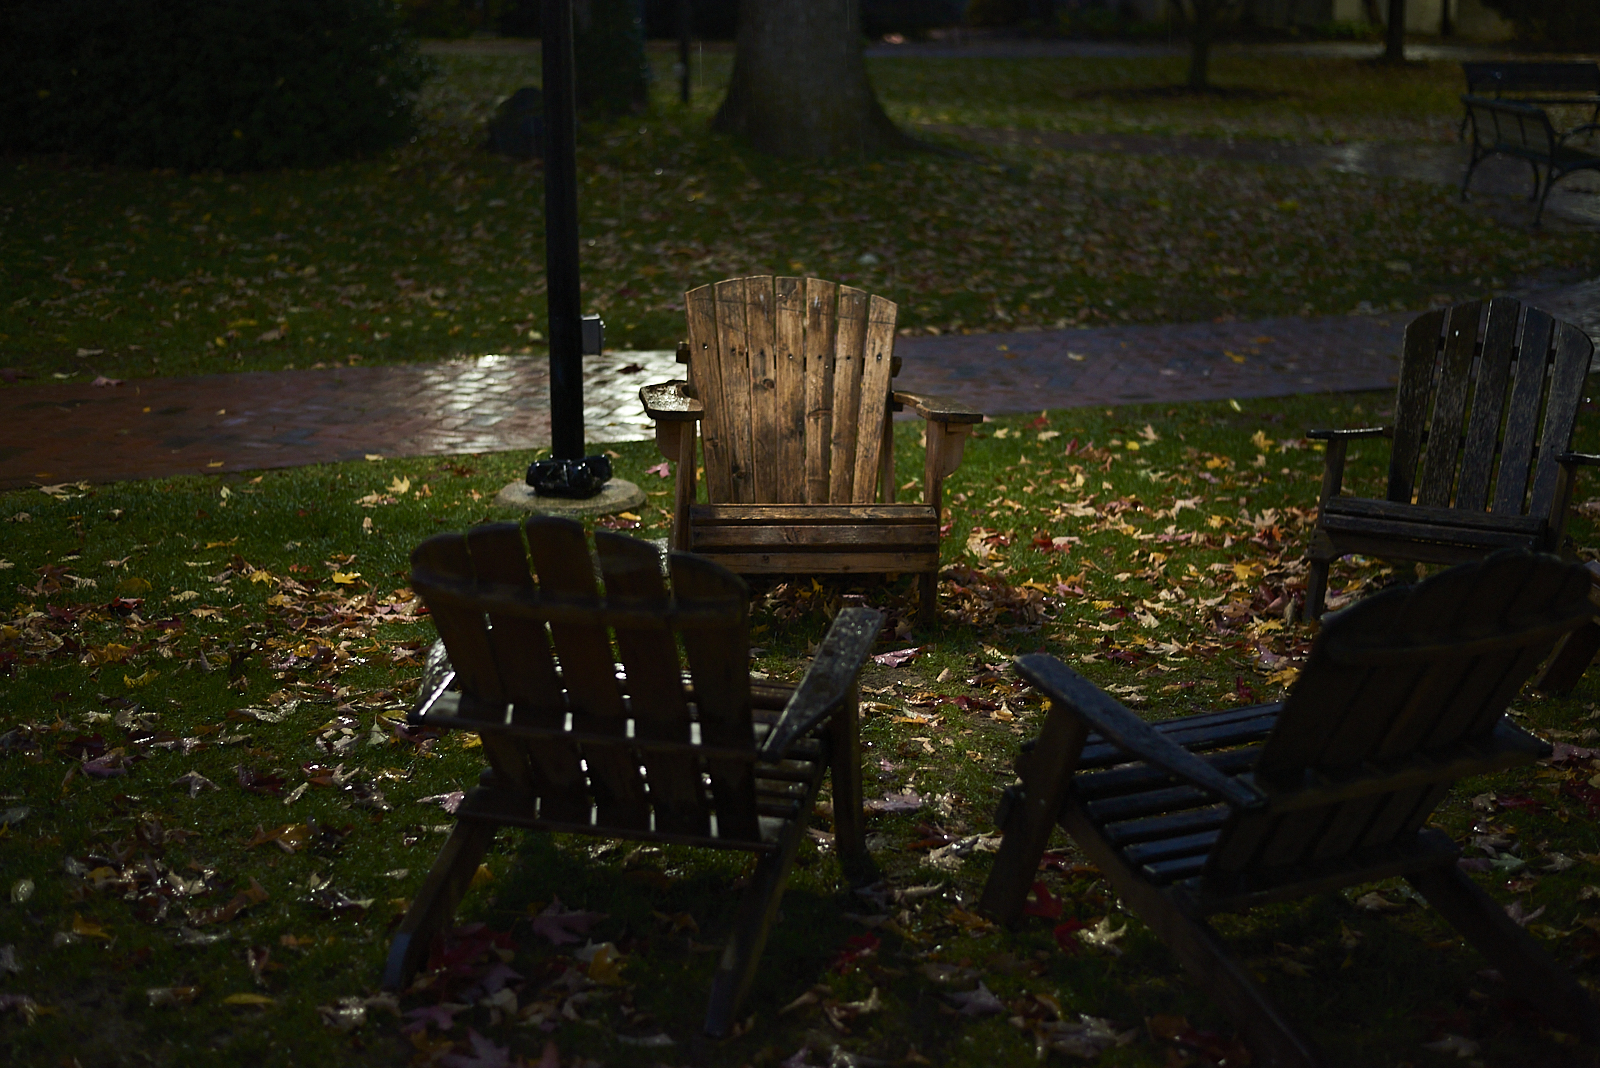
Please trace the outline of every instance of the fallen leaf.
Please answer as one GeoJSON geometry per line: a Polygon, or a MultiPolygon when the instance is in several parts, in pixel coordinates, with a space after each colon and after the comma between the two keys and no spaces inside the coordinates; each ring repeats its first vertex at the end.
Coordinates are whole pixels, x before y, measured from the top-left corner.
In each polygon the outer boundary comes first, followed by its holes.
{"type": "Polygon", "coordinates": [[[606,918],[607,914],[565,909],[557,897],[541,912],[529,922],[533,933],[543,936],[555,946],[579,942],[579,935],[585,935],[592,924],[606,918]]]}
{"type": "Polygon", "coordinates": [[[269,1007],[276,1004],[275,998],[255,993],[237,993],[229,995],[222,1000],[222,1004],[242,1006],[269,1007]]]}
{"type": "Polygon", "coordinates": [[[1005,1011],[1005,1004],[980,980],[978,987],[973,991],[962,993],[954,993],[946,995],[946,1000],[954,1006],[960,1015],[975,1016],[1001,1013],[1005,1011]]]}

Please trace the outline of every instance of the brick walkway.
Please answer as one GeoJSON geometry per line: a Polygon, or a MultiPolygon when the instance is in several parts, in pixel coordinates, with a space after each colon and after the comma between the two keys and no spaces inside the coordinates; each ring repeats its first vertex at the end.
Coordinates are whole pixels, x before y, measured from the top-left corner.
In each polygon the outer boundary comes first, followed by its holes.
{"type": "MultiPolygon", "coordinates": [[[[383,456],[439,455],[534,448],[549,443],[548,364],[540,357],[486,356],[446,363],[145,379],[108,387],[68,384],[0,389],[0,489],[78,480],[105,481],[293,466],[383,456]]],[[[956,395],[995,415],[1055,408],[1390,388],[1405,316],[1335,317],[902,338],[896,348],[905,358],[902,388],[956,395]]],[[[586,439],[592,443],[646,439],[652,432],[637,402],[637,387],[681,374],[672,352],[620,352],[586,361],[586,439]]]]}

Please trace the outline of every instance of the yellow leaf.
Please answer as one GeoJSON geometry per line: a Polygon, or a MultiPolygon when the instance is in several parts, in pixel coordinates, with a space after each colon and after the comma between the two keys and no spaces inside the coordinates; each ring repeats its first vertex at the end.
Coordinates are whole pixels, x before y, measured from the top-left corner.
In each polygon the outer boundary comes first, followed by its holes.
{"type": "Polygon", "coordinates": [[[223,998],[223,1004],[232,1005],[266,1007],[276,1005],[275,999],[264,995],[253,993],[236,993],[223,998]]]}
{"type": "Polygon", "coordinates": [[[342,572],[336,571],[332,577],[332,581],[336,584],[347,585],[354,584],[361,576],[361,572],[342,572]]]}
{"type": "Polygon", "coordinates": [[[589,964],[588,977],[591,981],[606,985],[621,985],[623,981],[621,972],[624,960],[612,942],[606,942],[597,948],[589,964]]]}
{"type": "Polygon", "coordinates": [[[206,543],[205,548],[209,549],[221,547],[229,547],[238,543],[239,539],[237,536],[225,541],[212,541],[206,543]]]}
{"type": "Polygon", "coordinates": [[[124,682],[127,687],[132,688],[141,688],[152,682],[159,677],[160,673],[152,669],[146,671],[139,676],[135,677],[124,675],[124,682]]]}
{"type": "Polygon", "coordinates": [[[108,941],[112,940],[113,936],[106,931],[99,923],[83,919],[80,915],[74,914],[72,925],[72,932],[80,936],[108,941]]]}
{"type": "Polygon", "coordinates": [[[258,569],[249,576],[252,583],[270,583],[274,581],[273,576],[267,571],[258,569]]]}
{"type": "Polygon", "coordinates": [[[148,592],[151,588],[150,581],[137,576],[127,576],[118,582],[115,590],[119,595],[126,596],[142,594],[148,592]]]}
{"type": "Polygon", "coordinates": [[[638,522],[642,520],[639,515],[625,511],[620,513],[619,514],[619,518],[630,521],[638,522]]]}
{"type": "Polygon", "coordinates": [[[411,483],[408,477],[395,476],[388,488],[388,492],[398,494],[402,494],[410,491],[411,483]]]}
{"type": "Polygon", "coordinates": [[[1271,448],[1273,441],[1265,436],[1263,431],[1257,430],[1250,440],[1253,445],[1259,450],[1264,452],[1271,448]]]}
{"type": "Polygon", "coordinates": [[[267,604],[272,607],[289,607],[292,603],[290,599],[282,593],[278,593],[273,595],[267,599],[267,604]]]}
{"type": "Polygon", "coordinates": [[[469,889],[475,888],[493,881],[494,877],[490,868],[485,864],[480,864],[474,873],[470,882],[469,889]]]}

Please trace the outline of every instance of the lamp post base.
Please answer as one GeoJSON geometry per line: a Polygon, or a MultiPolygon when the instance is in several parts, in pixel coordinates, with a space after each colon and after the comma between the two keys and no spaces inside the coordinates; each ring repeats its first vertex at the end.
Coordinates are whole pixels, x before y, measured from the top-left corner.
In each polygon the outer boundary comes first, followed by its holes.
{"type": "Polygon", "coordinates": [[[613,477],[601,489],[597,495],[587,498],[575,498],[540,496],[522,480],[509,483],[496,495],[495,502],[500,506],[531,514],[556,515],[577,518],[613,514],[644,506],[646,499],[644,492],[633,482],[613,477]]]}

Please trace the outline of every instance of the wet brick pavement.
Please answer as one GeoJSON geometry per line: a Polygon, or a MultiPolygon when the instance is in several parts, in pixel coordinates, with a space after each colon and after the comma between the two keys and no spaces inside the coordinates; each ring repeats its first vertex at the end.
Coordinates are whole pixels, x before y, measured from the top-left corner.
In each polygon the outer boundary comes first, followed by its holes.
{"type": "MultiPolygon", "coordinates": [[[[535,357],[488,356],[445,363],[144,379],[105,388],[77,383],[0,389],[0,489],[81,480],[105,481],[293,466],[383,456],[441,455],[534,448],[549,443],[548,363],[535,357]]],[[[900,338],[896,349],[905,358],[900,387],[960,397],[992,415],[1055,408],[1391,388],[1405,316],[1355,316],[900,338]]],[[[591,443],[649,438],[650,426],[636,400],[639,385],[680,376],[673,352],[618,352],[585,361],[586,438],[591,443]]]]}

